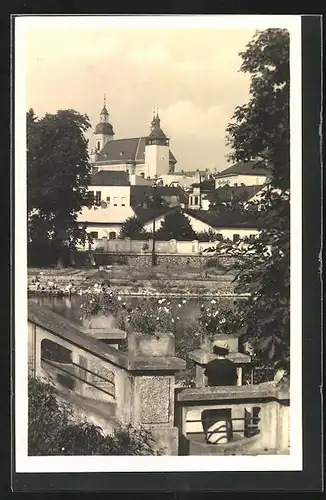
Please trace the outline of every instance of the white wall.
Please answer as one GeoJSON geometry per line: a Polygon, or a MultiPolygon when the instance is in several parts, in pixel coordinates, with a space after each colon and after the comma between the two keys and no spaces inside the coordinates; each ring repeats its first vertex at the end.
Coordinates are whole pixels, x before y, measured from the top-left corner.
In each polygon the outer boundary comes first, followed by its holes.
{"type": "Polygon", "coordinates": [[[234,185],[241,186],[242,183],[246,186],[262,185],[267,181],[267,177],[262,175],[241,175],[232,175],[223,177],[219,177],[215,179],[215,187],[217,188],[223,186],[227,184],[230,186],[236,186],[234,185]]]}
{"type": "Polygon", "coordinates": [[[89,186],[89,191],[93,191],[95,197],[95,193],[101,191],[101,200],[106,202],[108,206],[113,207],[116,205],[118,207],[124,207],[122,206],[130,207],[130,186],[89,186]],[[109,196],[110,200],[106,200],[109,196]]]}
{"type": "Polygon", "coordinates": [[[122,223],[115,223],[117,224],[103,225],[99,225],[93,224],[88,226],[86,230],[87,233],[96,232],[98,233],[98,238],[102,238],[105,237],[109,239],[110,237],[110,233],[115,233],[117,239],[119,236],[120,230],[122,226],[122,223]]]}
{"type": "Polygon", "coordinates": [[[161,145],[146,145],[145,150],[145,166],[146,168],[145,177],[155,178],[155,175],[160,176],[163,174],[167,174],[169,170],[169,146],[161,145]]]}
{"type": "Polygon", "coordinates": [[[99,152],[105,145],[105,144],[113,139],[113,136],[112,136],[105,134],[94,134],[94,149],[98,150],[99,152]],[[100,143],[100,147],[98,149],[98,143],[100,143]]]}

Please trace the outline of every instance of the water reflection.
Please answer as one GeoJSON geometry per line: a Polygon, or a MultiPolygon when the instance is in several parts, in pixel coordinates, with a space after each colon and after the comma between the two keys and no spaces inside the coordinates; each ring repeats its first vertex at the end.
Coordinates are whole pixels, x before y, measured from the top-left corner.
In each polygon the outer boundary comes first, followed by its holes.
{"type": "MultiPolygon", "coordinates": [[[[80,319],[82,310],[81,306],[86,297],[78,295],[73,295],[69,297],[49,296],[35,296],[29,297],[30,300],[44,306],[48,307],[55,312],[76,323],[88,327],[95,326],[92,322],[92,319],[80,319]]],[[[193,298],[185,300],[178,298],[170,298],[169,301],[172,307],[172,313],[181,318],[187,318],[190,320],[197,318],[200,312],[200,307],[204,302],[206,305],[209,299],[203,300],[199,298],[193,298]]],[[[125,297],[124,300],[132,306],[135,306],[142,303],[144,299],[140,297],[125,297]]],[[[233,298],[227,298],[223,299],[216,299],[220,302],[223,302],[223,305],[231,307],[234,302],[233,298]]],[[[109,320],[111,327],[117,327],[114,316],[105,318],[105,325],[107,328],[109,320]]],[[[153,299],[153,303],[157,303],[157,299],[153,299]]],[[[96,327],[101,327],[101,325],[96,323],[96,327]]],[[[97,321],[101,322],[100,317],[97,321]]]]}

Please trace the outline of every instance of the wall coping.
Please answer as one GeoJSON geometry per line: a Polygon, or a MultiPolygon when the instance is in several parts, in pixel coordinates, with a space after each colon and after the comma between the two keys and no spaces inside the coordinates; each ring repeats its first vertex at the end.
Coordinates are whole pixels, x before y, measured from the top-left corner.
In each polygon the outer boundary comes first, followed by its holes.
{"type": "Polygon", "coordinates": [[[114,364],[124,369],[128,370],[128,360],[127,356],[116,349],[93,337],[86,333],[84,328],[57,314],[50,310],[31,301],[28,301],[28,321],[41,327],[58,337],[71,343],[89,352],[97,357],[114,364]]]}
{"type": "Polygon", "coordinates": [[[186,362],[183,360],[174,356],[144,357],[129,357],[125,354],[105,343],[87,334],[87,329],[80,327],[69,320],[55,313],[49,309],[29,301],[28,306],[28,321],[37,325],[43,328],[54,335],[82,349],[103,360],[118,366],[128,371],[178,371],[186,368],[186,362]]]}
{"type": "Polygon", "coordinates": [[[268,386],[255,385],[237,386],[202,387],[204,388],[189,388],[177,390],[176,397],[177,402],[188,403],[203,403],[207,401],[214,401],[233,402],[241,400],[246,401],[259,399],[264,400],[264,399],[268,400],[272,399],[277,400],[288,401],[290,400],[289,389],[272,383],[268,386]]]}

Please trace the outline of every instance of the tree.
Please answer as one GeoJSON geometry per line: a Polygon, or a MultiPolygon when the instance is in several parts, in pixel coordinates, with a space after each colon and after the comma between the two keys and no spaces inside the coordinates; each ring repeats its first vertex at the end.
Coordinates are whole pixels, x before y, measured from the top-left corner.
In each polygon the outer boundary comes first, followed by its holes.
{"type": "Polygon", "coordinates": [[[188,218],[178,210],[167,213],[164,218],[164,220],[161,224],[161,226],[156,233],[156,239],[161,240],[167,240],[174,239],[184,241],[192,241],[197,238],[197,234],[193,229],[188,218]]]}
{"type": "Polygon", "coordinates": [[[72,406],[58,402],[55,389],[52,385],[31,376],[28,383],[28,452],[29,456],[60,455],[160,455],[162,450],[158,450],[149,431],[142,428],[136,429],[129,425],[118,429],[111,435],[105,435],[101,428],[87,422],[76,423],[72,406]]]}
{"type": "Polygon", "coordinates": [[[250,99],[247,104],[236,107],[232,122],[227,126],[228,142],[233,150],[229,158],[236,161],[247,161],[261,159],[272,171],[272,186],[286,191],[289,187],[290,161],[289,97],[289,34],[287,30],[281,29],[268,29],[262,32],[258,31],[248,44],[245,51],[239,54],[243,61],[240,70],[250,75],[251,79],[250,90],[250,99]]]}
{"type": "Polygon", "coordinates": [[[90,126],[87,116],[72,110],[59,111],[55,114],[47,114],[38,120],[31,108],[27,114],[27,166],[28,188],[28,230],[29,256],[40,264],[44,264],[42,257],[50,256],[46,264],[52,261],[56,262],[63,259],[65,254],[69,256],[70,251],[75,249],[78,243],[85,243],[87,236],[85,227],[80,228],[77,222],[78,214],[84,206],[91,206],[92,200],[88,188],[91,172],[87,148],[87,140],[84,133],[90,126]]]}
{"type": "Polygon", "coordinates": [[[235,292],[249,293],[248,300],[239,302],[234,313],[233,327],[228,324],[229,329],[242,332],[255,346],[261,358],[270,363],[281,359],[289,360],[290,334],[290,255],[289,170],[289,36],[287,30],[269,29],[262,32],[257,32],[241,56],[243,60],[241,71],[251,75],[250,98],[248,104],[236,108],[232,123],[227,127],[229,144],[234,148],[230,158],[242,161],[263,159],[271,170],[271,180],[256,208],[256,217],[260,219],[264,228],[259,239],[247,246],[228,244],[228,252],[232,255],[237,255],[240,259],[236,267],[235,292]]]}
{"type": "Polygon", "coordinates": [[[128,237],[132,239],[146,239],[150,236],[149,235],[144,229],[142,224],[139,219],[135,216],[131,217],[129,217],[122,225],[119,236],[120,238],[124,238],[128,237]]]}

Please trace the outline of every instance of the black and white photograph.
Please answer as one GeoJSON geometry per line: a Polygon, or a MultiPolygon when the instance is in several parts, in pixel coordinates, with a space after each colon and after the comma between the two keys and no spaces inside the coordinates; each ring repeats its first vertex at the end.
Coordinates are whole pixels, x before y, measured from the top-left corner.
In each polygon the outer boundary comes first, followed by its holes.
{"type": "Polygon", "coordinates": [[[18,16],[15,21],[15,447],[17,472],[45,472],[295,470],[302,469],[301,335],[301,16],[51,16],[18,16]]]}

